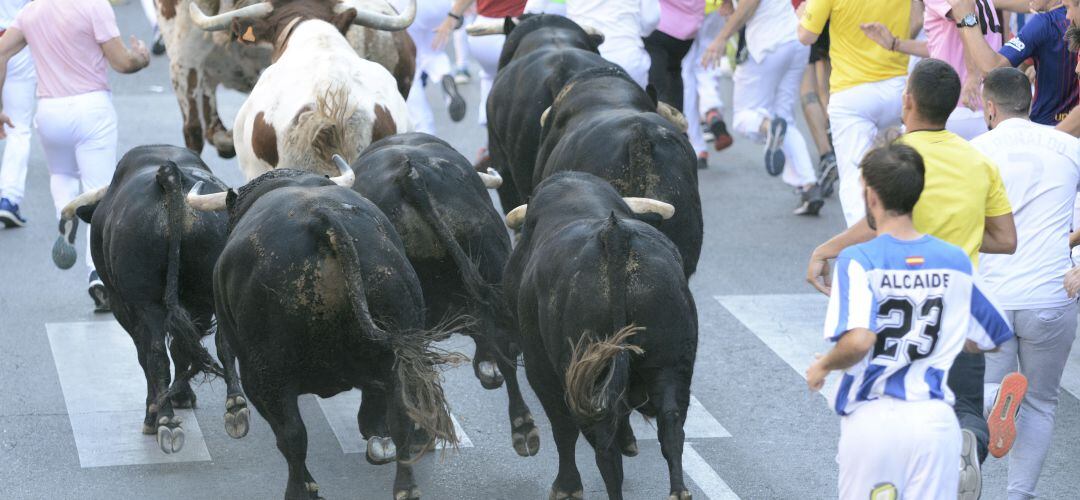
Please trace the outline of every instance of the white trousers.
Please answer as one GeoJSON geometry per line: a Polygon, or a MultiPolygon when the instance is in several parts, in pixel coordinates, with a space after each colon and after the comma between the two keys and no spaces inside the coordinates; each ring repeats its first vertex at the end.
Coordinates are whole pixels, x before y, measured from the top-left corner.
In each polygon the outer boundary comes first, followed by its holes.
{"type": "MultiPolygon", "coordinates": [[[[494,78],[497,72],[499,59],[505,39],[505,35],[492,35],[488,36],[469,37],[469,51],[481,67],[480,76],[479,113],[478,123],[485,128],[487,124],[486,107],[487,100],[491,89],[494,78]]],[[[502,18],[491,18],[477,15],[476,22],[503,22],[502,18]]]]}
{"type": "Polygon", "coordinates": [[[959,424],[952,408],[941,400],[908,402],[885,397],[865,404],[850,415],[841,418],[841,433],[837,457],[839,468],[839,499],[895,498],[927,500],[956,500],[959,483],[959,461],[962,437],[959,424]],[[897,491],[895,496],[871,495],[872,492],[890,489],[890,485],[897,491]]]}
{"type": "Polygon", "coordinates": [[[961,106],[955,109],[951,114],[946,124],[946,129],[969,141],[974,138],[988,131],[988,129],[983,111],[979,110],[973,111],[965,107],[961,106]]]}
{"type": "Polygon", "coordinates": [[[600,54],[603,58],[620,66],[644,89],[648,83],[648,74],[651,64],[651,59],[639,40],[629,40],[625,38],[617,37],[605,41],[599,48],[600,54]]]}
{"type": "Polygon", "coordinates": [[[451,0],[423,0],[417,2],[417,15],[407,31],[414,41],[416,48],[416,70],[407,102],[411,120],[416,131],[435,135],[435,120],[420,75],[427,73],[429,83],[441,87],[442,77],[451,73],[451,62],[445,50],[434,50],[431,45],[435,30],[444,19],[452,4],[451,0]]]}
{"type": "Polygon", "coordinates": [[[865,205],[862,194],[862,186],[858,166],[867,151],[880,133],[891,127],[900,126],[901,96],[906,83],[906,75],[886,80],[862,84],[831,94],[828,107],[828,112],[839,173],[839,196],[847,225],[852,226],[865,216],[865,205]]]}
{"type": "MultiPolygon", "coordinates": [[[[455,68],[467,68],[469,56],[468,36],[464,28],[454,30],[452,37],[452,41],[454,49],[454,54],[455,68]]],[[[469,16],[462,25],[468,25],[471,21],[471,16],[469,16]]]]}
{"type": "Polygon", "coordinates": [[[36,89],[36,75],[28,48],[24,49],[8,61],[6,79],[4,84],[2,99],[4,112],[11,118],[15,128],[5,126],[6,138],[0,170],[0,197],[5,197],[15,204],[21,204],[24,196],[31,142],[31,129],[36,89]]]}
{"type": "Polygon", "coordinates": [[[737,66],[733,76],[734,84],[733,100],[734,112],[733,127],[740,134],[758,143],[765,143],[766,136],[759,130],[764,119],[783,118],[788,124],[782,148],[786,159],[786,165],[782,178],[788,184],[796,187],[816,183],[816,174],[805,139],[799,130],[795,118],[795,106],[803,73],[808,64],[809,48],[796,40],[792,40],[776,47],[765,55],[762,61],[756,61],[752,56],[737,66]]]}
{"type": "MultiPolygon", "coordinates": [[[[62,208],[84,191],[94,190],[109,185],[116,165],[117,143],[117,117],[108,91],[98,91],[80,95],[57,98],[44,98],[39,101],[35,121],[36,129],[43,147],[50,176],[50,187],[58,218],[62,208]]],[[[89,228],[83,232],[87,235],[86,265],[88,269],[93,270],[89,249],[89,228]]]]}
{"type": "MultiPolygon", "coordinates": [[[[688,123],[688,137],[696,153],[700,154],[707,149],[701,124],[703,112],[713,109],[723,112],[723,105],[719,85],[719,67],[707,69],[702,66],[701,61],[704,52],[723,27],[726,19],[716,11],[706,16],[694,42],[682,63],[682,72],[684,95],[684,107],[683,111],[688,123]]],[[[647,52],[644,59],[648,61],[647,52]]],[[[646,65],[646,81],[648,68],[646,65]]]]}
{"type": "Polygon", "coordinates": [[[141,4],[145,15],[152,28],[156,30],[158,25],[157,9],[155,0],[141,0],[141,4]]]}

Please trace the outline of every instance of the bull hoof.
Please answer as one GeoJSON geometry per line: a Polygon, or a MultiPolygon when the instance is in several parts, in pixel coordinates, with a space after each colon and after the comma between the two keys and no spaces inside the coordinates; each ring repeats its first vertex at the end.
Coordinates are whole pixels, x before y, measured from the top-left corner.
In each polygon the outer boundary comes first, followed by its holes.
{"type": "Polygon", "coordinates": [[[538,453],[540,446],[540,436],[537,428],[530,413],[526,413],[524,416],[516,418],[513,422],[512,436],[513,446],[518,455],[524,457],[534,456],[538,453]]]}
{"type": "Polygon", "coordinates": [[[396,490],[394,494],[395,500],[418,500],[421,498],[421,494],[419,488],[414,486],[406,490],[396,490]]]}
{"type": "Polygon", "coordinates": [[[582,500],[584,496],[583,495],[583,490],[579,490],[572,492],[567,492],[553,489],[549,496],[549,500],[582,500]]]}
{"type": "Polygon", "coordinates": [[[227,159],[231,159],[236,156],[236,152],[234,147],[231,143],[227,145],[222,145],[217,147],[217,151],[220,158],[227,159]]]}
{"type": "Polygon", "coordinates": [[[634,457],[638,455],[639,449],[636,440],[630,440],[632,441],[623,444],[622,447],[621,452],[624,456],[629,457],[634,457]]]}
{"type": "Polygon", "coordinates": [[[231,131],[216,130],[208,139],[215,147],[219,156],[224,159],[230,159],[236,156],[235,147],[231,131]]]}
{"type": "Polygon", "coordinates": [[[157,432],[157,427],[155,423],[158,410],[158,405],[154,404],[149,404],[147,407],[146,413],[141,431],[145,435],[155,435],[157,432]]]}
{"type": "Polygon", "coordinates": [[[187,409],[192,409],[196,408],[196,404],[197,398],[193,391],[189,387],[184,391],[170,399],[174,408],[187,409]]]}
{"type": "Polygon", "coordinates": [[[391,438],[373,436],[367,440],[366,460],[373,465],[381,465],[389,463],[397,459],[396,447],[391,438]]]}
{"type": "Polygon", "coordinates": [[[181,418],[175,416],[171,418],[164,416],[158,419],[157,439],[160,449],[166,454],[176,453],[182,450],[185,440],[185,435],[181,426],[181,418]]]}
{"type": "Polygon", "coordinates": [[[313,482],[306,482],[305,485],[308,494],[308,498],[314,500],[318,500],[323,498],[319,496],[319,487],[317,483],[313,482]]]}
{"type": "Polygon", "coordinates": [[[235,439],[243,438],[248,433],[249,427],[250,411],[243,396],[227,397],[226,406],[226,412],[224,415],[224,423],[227,434],[231,437],[235,439]]]}
{"type": "Polygon", "coordinates": [[[155,426],[149,424],[143,423],[141,429],[141,433],[145,435],[155,435],[157,431],[155,426]]]}
{"type": "Polygon", "coordinates": [[[688,491],[684,490],[677,492],[673,492],[669,495],[668,500],[692,500],[692,494],[688,491]]]}
{"type": "Polygon", "coordinates": [[[497,389],[503,385],[504,380],[503,376],[494,362],[488,360],[477,362],[474,368],[475,374],[484,389],[491,390],[497,389]]]}

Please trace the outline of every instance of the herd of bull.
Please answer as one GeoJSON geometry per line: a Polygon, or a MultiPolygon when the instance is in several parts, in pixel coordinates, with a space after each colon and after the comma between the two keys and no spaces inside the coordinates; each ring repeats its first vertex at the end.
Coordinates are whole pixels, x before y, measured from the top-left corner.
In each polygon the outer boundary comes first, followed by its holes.
{"type": "Polygon", "coordinates": [[[703,237],[694,153],[684,135],[682,117],[597,54],[603,35],[558,16],[538,15],[470,29],[470,35],[507,34],[498,72],[487,106],[491,165],[473,166],[447,143],[428,134],[410,133],[403,99],[390,72],[349,50],[344,33],[359,16],[383,29],[400,30],[411,22],[416,2],[401,15],[364,14],[326,0],[283,0],[206,17],[192,2],[191,18],[202,29],[230,29],[237,41],[274,40],[274,57],[236,118],[236,150],[248,184],[231,190],[189,149],[162,145],[136,147],[122,157],[109,187],[80,196],[63,210],[53,260],[64,269],[74,264],[77,220],[91,223],[91,253],[117,319],[133,339],[148,383],[143,433],[154,434],[163,453],[174,453],[184,446],[183,426],[173,409],[196,405],[190,381],[198,373],[220,375],[227,383],[224,426],[233,438],[245,437],[251,423],[248,400],[270,425],[289,467],[285,498],[318,498],[319,488],[306,466],[307,437],[296,398],[310,392],[325,398],[357,387],[363,392],[357,420],[370,464],[396,462],[395,499],[420,498],[410,465],[439,441],[457,442],[439,371],[467,359],[436,344],[455,332],[475,339],[472,368],[484,389],[507,388],[512,445],[520,456],[536,455],[541,436],[517,385],[518,358],[549,419],[560,459],[551,499],[580,499],[584,492],[574,457],[579,432],[591,443],[610,498],[622,498],[622,458],[639,452],[629,419],[634,410],[656,420],[661,450],[670,468],[670,499],[690,499],[680,463],[698,335],[696,307],[686,282],[696,267],[703,237]],[[216,330],[216,361],[201,344],[202,337],[216,330]],[[497,188],[506,217],[497,212],[486,189],[497,188]]]}

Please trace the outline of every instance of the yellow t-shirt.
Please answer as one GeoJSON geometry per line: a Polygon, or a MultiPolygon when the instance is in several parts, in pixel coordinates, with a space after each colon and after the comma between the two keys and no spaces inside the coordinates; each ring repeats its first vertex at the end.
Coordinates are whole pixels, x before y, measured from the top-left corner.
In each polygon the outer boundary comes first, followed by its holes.
{"type": "Polygon", "coordinates": [[[1012,212],[999,171],[995,164],[962,138],[948,131],[918,131],[904,135],[899,141],[916,149],[923,157],[925,168],[924,189],[914,209],[914,224],[917,231],[934,236],[961,247],[970,256],[973,266],[977,267],[979,251],[984,234],[985,218],[1005,215],[1012,212]]]}
{"type": "Polygon", "coordinates": [[[860,84],[885,80],[908,74],[908,55],[897,52],[891,52],[881,47],[865,35],[859,26],[864,23],[881,22],[899,39],[909,39],[911,0],[809,0],[800,23],[803,28],[816,34],[821,34],[827,21],[829,22],[829,53],[832,64],[832,74],[830,80],[831,92],[835,93],[860,84]]]}

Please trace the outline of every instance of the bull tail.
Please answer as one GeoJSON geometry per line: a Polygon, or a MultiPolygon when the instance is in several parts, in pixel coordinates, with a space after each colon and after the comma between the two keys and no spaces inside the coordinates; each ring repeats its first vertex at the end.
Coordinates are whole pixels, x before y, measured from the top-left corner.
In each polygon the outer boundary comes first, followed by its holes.
{"type": "Polygon", "coordinates": [[[419,211],[424,220],[435,232],[440,243],[447,249],[459,271],[461,279],[470,297],[487,308],[496,307],[495,289],[483,279],[476,266],[459,244],[434,207],[422,180],[410,161],[406,160],[404,173],[399,179],[402,190],[406,197],[419,211]]]}
{"type": "Polygon", "coordinates": [[[344,85],[336,85],[328,88],[315,99],[314,106],[297,117],[293,133],[298,141],[302,141],[305,147],[298,149],[304,151],[311,151],[313,158],[318,164],[326,166],[326,173],[337,175],[337,170],[330,161],[335,153],[350,161],[355,159],[359,146],[355,134],[349,133],[349,122],[356,109],[350,102],[349,88],[344,85]]]}
{"type": "Polygon", "coordinates": [[[437,339],[445,337],[445,333],[438,331],[406,331],[390,334],[376,324],[369,310],[363,275],[360,266],[360,257],[353,239],[339,219],[324,208],[314,210],[314,214],[321,223],[317,227],[329,229],[319,234],[326,239],[326,244],[339,259],[345,279],[348,296],[356,320],[360,326],[361,341],[375,343],[394,351],[396,384],[406,413],[412,421],[425,430],[433,441],[439,439],[456,444],[457,438],[447,401],[441,383],[442,378],[439,368],[446,365],[456,365],[463,357],[431,346],[437,339]]]}
{"type": "MultiPolygon", "coordinates": [[[[201,344],[201,339],[205,330],[198,328],[188,313],[180,303],[179,294],[180,251],[187,207],[182,188],[182,178],[179,166],[168,160],[157,170],[156,179],[164,193],[167,218],[166,231],[168,248],[165,293],[163,298],[166,309],[165,330],[172,340],[171,346],[175,353],[191,360],[191,365],[187,370],[177,376],[177,380],[186,380],[200,372],[224,377],[224,371],[201,344]]],[[[165,397],[171,396],[174,388],[179,390],[184,384],[174,384],[165,397]]]]}
{"type": "Polygon", "coordinates": [[[108,190],[108,186],[85,192],[70,202],[61,210],[59,226],[60,234],[54,244],[52,251],[52,258],[56,266],[61,269],[69,269],[74,265],[77,259],[77,252],[74,246],[80,213],[89,223],[89,216],[108,190]],[[83,212],[89,206],[89,212],[83,212]]]}
{"type": "Polygon", "coordinates": [[[572,413],[585,422],[595,422],[615,416],[615,410],[628,389],[630,377],[629,368],[631,354],[643,354],[644,350],[638,346],[628,343],[629,338],[645,329],[634,325],[627,325],[626,288],[625,275],[629,258],[630,233],[620,225],[619,219],[612,214],[600,232],[600,241],[604,251],[603,267],[608,287],[607,297],[611,307],[612,335],[605,339],[590,339],[588,334],[583,335],[576,345],[572,345],[571,359],[565,375],[566,395],[567,404],[572,413]]]}

